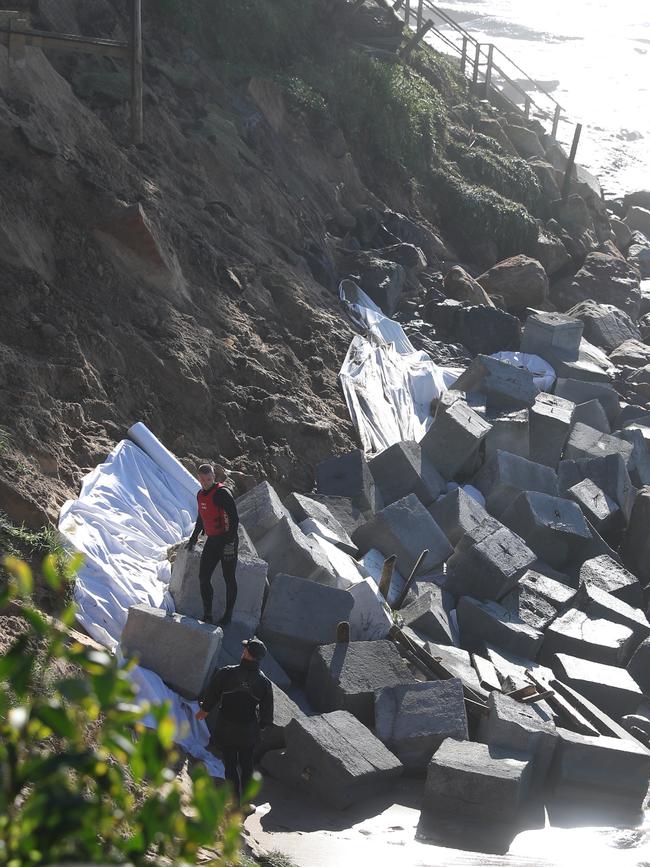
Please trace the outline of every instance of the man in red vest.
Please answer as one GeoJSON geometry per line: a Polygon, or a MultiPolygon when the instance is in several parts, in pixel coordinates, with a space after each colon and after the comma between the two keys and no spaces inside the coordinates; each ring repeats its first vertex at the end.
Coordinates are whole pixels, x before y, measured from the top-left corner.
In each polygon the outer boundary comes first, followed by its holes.
{"type": "Polygon", "coordinates": [[[211,579],[216,566],[221,562],[226,591],[226,608],[219,625],[226,625],[230,623],[237,595],[236,573],[238,544],[238,530],[239,520],[235,502],[231,494],[225,486],[225,472],[220,468],[219,482],[216,481],[215,468],[209,464],[203,464],[197,469],[201,490],[197,493],[198,515],[195,527],[187,544],[188,550],[192,550],[200,534],[205,532],[206,540],[201,557],[199,572],[200,589],[204,612],[203,621],[213,623],[212,611],[213,593],[211,579]]]}

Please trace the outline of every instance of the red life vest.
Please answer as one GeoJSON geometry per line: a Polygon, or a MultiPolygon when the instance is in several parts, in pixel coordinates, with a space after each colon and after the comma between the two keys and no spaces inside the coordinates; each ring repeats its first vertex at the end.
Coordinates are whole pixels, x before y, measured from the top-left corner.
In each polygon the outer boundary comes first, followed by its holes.
{"type": "Polygon", "coordinates": [[[198,513],[202,520],[204,530],[207,536],[222,536],[229,532],[229,522],[227,513],[223,507],[215,504],[213,500],[213,495],[216,490],[225,486],[221,483],[217,483],[206,491],[201,490],[197,493],[198,509],[198,513]]]}

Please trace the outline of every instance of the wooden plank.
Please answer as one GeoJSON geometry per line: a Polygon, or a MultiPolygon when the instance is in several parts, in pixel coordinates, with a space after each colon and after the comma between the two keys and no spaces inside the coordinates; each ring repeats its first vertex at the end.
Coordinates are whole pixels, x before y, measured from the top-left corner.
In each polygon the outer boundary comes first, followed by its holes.
{"type": "MultiPolygon", "coordinates": [[[[548,699],[549,705],[561,715],[567,719],[575,730],[582,734],[593,736],[597,736],[601,733],[563,696],[559,695],[556,690],[548,699]]],[[[527,670],[526,674],[529,678],[541,692],[549,691],[549,684],[545,682],[531,670],[527,670]]]]}
{"type": "Polygon", "coordinates": [[[18,31],[7,26],[0,26],[0,42],[8,47],[9,40],[17,35],[24,36],[26,45],[44,50],[76,51],[83,53],[127,59],[131,56],[130,46],[126,43],[110,40],[47,32],[27,29],[18,31]]]}
{"type": "Polygon", "coordinates": [[[132,0],[131,21],[132,28],[131,49],[131,132],[133,145],[142,145],[144,138],[143,103],[143,53],[142,30],[142,0],[132,0]]]}
{"type": "Polygon", "coordinates": [[[396,601],[395,605],[393,606],[393,610],[400,610],[405,600],[409,590],[415,578],[417,572],[422,562],[429,552],[428,549],[424,549],[421,553],[416,561],[402,591],[396,601]]]}
{"type": "Polygon", "coordinates": [[[429,20],[422,25],[411,39],[400,50],[399,55],[406,60],[410,55],[415,47],[423,38],[429,30],[433,28],[433,21],[429,20]]]}

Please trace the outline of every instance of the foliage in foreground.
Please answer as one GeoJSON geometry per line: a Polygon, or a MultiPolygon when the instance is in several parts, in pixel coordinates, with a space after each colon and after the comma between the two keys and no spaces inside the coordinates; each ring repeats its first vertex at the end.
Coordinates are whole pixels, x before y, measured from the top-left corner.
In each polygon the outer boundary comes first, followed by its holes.
{"type": "MultiPolygon", "coordinates": [[[[192,791],[183,794],[175,777],[174,722],[166,707],[139,708],[126,670],[118,667],[114,657],[71,641],[65,627],[74,623],[74,607],[68,605],[60,614],[60,622],[47,619],[29,603],[33,580],[30,568],[15,557],[5,557],[4,565],[11,578],[0,592],[0,610],[12,603],[19,605],[29,628],[0,659],[0,861],[13,867],[69,861],[139,864],[160,856],[177,862],[194,862],[200,846],[218,847],[222,854],[206,864],[239,864],[240,815],[231,809],[227,787],[217,788],[200,763],[191,771],[192,791]],[[156,720],[156,728],[145,728],[142,720],[147,709],[156,720]]],[[[72,578],[79,562],[50,555],[43,564],[44,580],[55,590],[72,578]]]]}

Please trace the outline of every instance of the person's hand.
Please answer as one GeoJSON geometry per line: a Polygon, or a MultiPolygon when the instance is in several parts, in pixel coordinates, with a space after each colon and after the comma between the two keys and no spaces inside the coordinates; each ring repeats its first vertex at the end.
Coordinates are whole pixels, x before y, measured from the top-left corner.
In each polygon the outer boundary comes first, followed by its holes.
{"type": "Polygon", "coordinates": [[[191,551],[194,549],[195,544],[195,540],[191,539],[190,538],[186,544],[186,550],[191,551]]]}
{"type": "Polygon", "coordinates": [[[199,709],[195,714],[195,718],[200,721],[206,719],[208,715],[208,714],[205,710],[199,709]]]}

